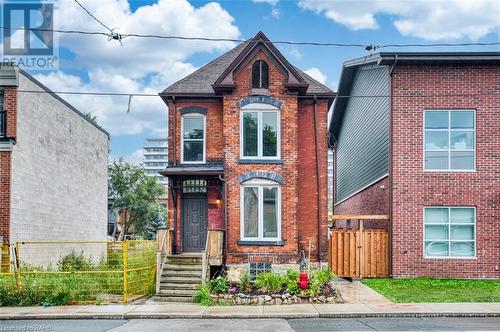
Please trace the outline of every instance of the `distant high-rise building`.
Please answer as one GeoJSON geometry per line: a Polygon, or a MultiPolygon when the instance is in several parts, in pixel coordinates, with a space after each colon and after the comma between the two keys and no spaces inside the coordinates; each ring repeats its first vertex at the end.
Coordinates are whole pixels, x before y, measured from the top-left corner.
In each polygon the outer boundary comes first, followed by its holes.
{"type": "Polygon", "coordinates": [[[167,186],[168,182],[167,178],[159,174],[159,172],[167,167],[168,161],[168,144],[166,138],[147,138],[144,143],[143,162],[144,167],[148,175],[156,177],[159,183],[167,186]]]}

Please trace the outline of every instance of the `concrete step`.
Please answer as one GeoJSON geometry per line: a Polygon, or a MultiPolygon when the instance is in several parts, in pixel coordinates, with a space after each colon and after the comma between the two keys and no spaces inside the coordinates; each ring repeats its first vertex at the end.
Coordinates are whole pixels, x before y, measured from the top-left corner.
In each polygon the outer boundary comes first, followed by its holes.
{"type": "Polygon", "coordinates": [[[202,268],[201,262],[199,265],[191,265],[193,264],[188,265],[168,264],[164,264],[163,267],[163,271],[199,271],[201,274],[202,268]]]}
{"type": "Polygon", "coordinates": [[[165,282],[161,281],[160,284],[160,289],[166,289],[164,290],[173,289],[184,289],[191,290],[196,289],[196,288],[198,284],[191,284],[173,283],[165,282]]]}
{"type": "Polygon", "coordinates": [[[167,256],[166,259],[167,264],[184,265],[201,265],[202,263],[202,259],[201,255],[197,256],[193,256],[191,255],[187,256],[179,255],[175,255],[171,256],[167,256]]]}
{"type": "Polygon", "coordinates": [[[169,276],[167,277],[162,277],[160,280],[160,282],[176,283],[187,284],[197,284],[201,283],[201,276],[197,277],[173,277],[169,276]]]}
{"type": "Polygon", "coordinates": [[[186,270],[188,271],[180,270],[175,271],[173,270],[163,270],[161,274],[162,279],[163,278],[174,277],[195,277],[200,278],[202,273],[202,271],[192,270],[186,270]]]}
{"type": "Polygon", "coordinates": [[[187,297],[191,298],[193,294],[194,294],[196,290],[194,289],[161,289],[160,287],[160,290],[158,294],[155,295],[162,295],[178,297],[187,297]]]}
{"type": "Polygon", "coordinates": [[[175,302],[192,303],[192,298],[190,297],[183,297],[159,295],[156,295],[152,297],[153,301],[158,302],[175,302]]]}

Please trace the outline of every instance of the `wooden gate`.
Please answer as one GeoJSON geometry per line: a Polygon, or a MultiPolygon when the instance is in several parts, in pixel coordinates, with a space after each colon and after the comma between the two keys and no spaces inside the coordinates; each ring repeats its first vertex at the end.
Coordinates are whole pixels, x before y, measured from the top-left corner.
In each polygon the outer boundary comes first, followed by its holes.
{"type": "Polygon", "coordinates": [[[329,218],[334,221],[339,220],[358,220],[358,228],[354,230],[352,229],[331,229],[329,243],[329,268],[339,277],[360,278],[367,277],[385,277],[389,276],[389,247],[387,230],[383,229],[363,229],[363,220],[389,220],[388,216],[384,215],[334,215],[329,218]]]}

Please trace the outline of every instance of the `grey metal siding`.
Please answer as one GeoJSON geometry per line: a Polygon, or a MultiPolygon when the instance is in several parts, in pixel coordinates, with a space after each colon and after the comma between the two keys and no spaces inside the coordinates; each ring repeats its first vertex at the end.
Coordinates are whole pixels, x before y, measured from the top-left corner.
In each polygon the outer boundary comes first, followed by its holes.
{"type": "Polygon", "coordinates": [[[389,125],[389,116],[390,98],[374,96],[389,96],[389,68],[385,66],[370,66],[359,67],[355,74],[351,89],[350,96],[365,96],[350,98],[347,104],[337,141],[336,155],[337,165],[336,203],[340,202],[388,173],[389,125]]]}

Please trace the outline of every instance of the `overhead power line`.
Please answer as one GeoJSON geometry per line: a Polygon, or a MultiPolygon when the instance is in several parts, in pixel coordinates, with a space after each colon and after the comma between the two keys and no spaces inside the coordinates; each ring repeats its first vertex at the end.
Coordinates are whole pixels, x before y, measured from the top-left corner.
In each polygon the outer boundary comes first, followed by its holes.
{"type": "MultiPolygon", "coordinates": [[[[251,39],[219,38],[188,36],[165,35],[155,34],[125,33],[120,33],[114,32],[114,29],[110,29],[104,25],[110,32],[89,31],[79,30],[45,29],[39,28],[25,28],[23,27],[15,28],[0,26],[0,29],[15,30],[24,30],[50,32],[65,34],[98,35],[105,36],[110,40],[117,40],[121,42],[124,38],[149,38],[173,40],[194,41],[217,42],[231,42],[238,43],[251,42],[251,39]]],[[[382,44],[378,45],[374,44],[345,43],[331,42],[300,41],[277,40],[273,41],[263,41],[263,43],[305,46],[336,47],[351,47],[362,48],[368,51],[374,51],[383,48],[397,48],[420,47],[424,48],[437,47],[459,47],[482,46],[500,46],[500,42],[482,42],[460,43],[431,43],[427,44],[421,43],[403,44],[382,44]]]]}
{"type": "Polygon", "coordinates": [[[114,30],[110,28],[106,25],[94,15],[87,9],[77,0],[74,0],[82,10],[83,10],[92,18],[98,23],[106,29],[111,32],[114,30]]]}

